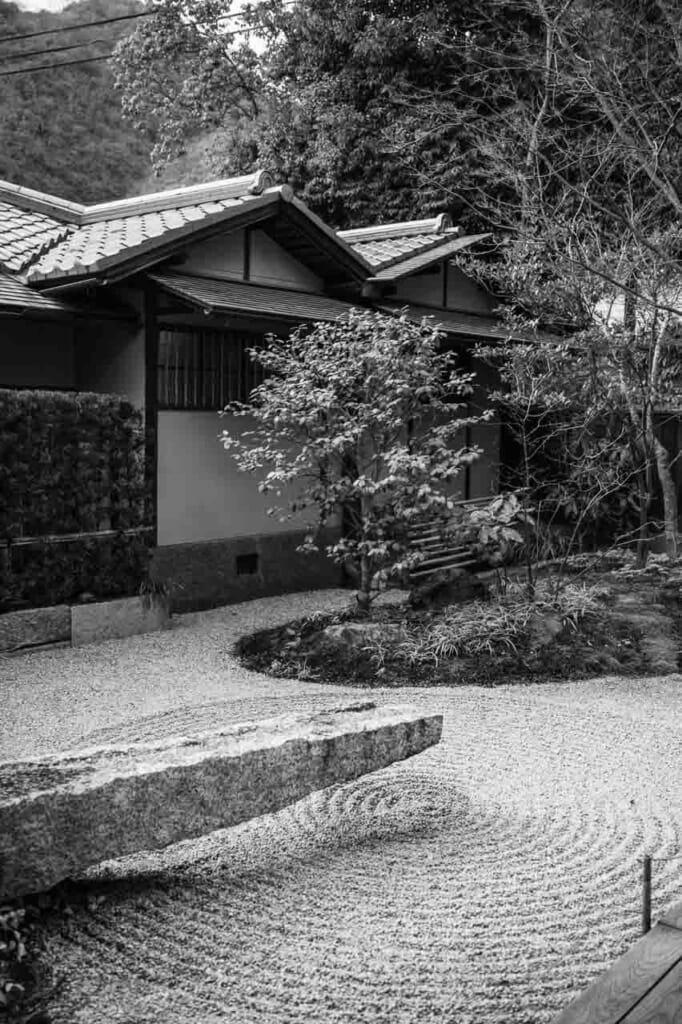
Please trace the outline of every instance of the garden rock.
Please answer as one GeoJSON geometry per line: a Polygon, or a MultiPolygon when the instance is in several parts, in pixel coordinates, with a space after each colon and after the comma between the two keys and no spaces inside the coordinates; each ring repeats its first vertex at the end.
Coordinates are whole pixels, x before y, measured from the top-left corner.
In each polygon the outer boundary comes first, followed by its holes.
{"type": "Polygon", "coordinates": [[[350,654],[357,655],[367,648],[377,645],[388,646],[399,643],[404,637],[404,631],[400,625],[388,623],[356,622],[327,626],[321,633],[322,642],[345,649],[350,654]]]}
{"type": "Polygon", "coordinates": [[[528,623],[528,634],[532,647],[545,647],[552,643],[562,632],[564,627],[560,616],[556,615],[548,614],[533,613],[529,618],[528,623]]]}
{"type": "Polygon", "coordinates": [[[0,764],[0,899],[41,891],[102,861],[145,850],[157,849],[281,809],[317,790],[361,776],[418,753],[441,740],[442,715],[425,714],[405,705],[378,708],[371,703],[305,715],[291,715],[186,737],[177,737],[156,743],[99,748],[31,761],[0,764]]]}

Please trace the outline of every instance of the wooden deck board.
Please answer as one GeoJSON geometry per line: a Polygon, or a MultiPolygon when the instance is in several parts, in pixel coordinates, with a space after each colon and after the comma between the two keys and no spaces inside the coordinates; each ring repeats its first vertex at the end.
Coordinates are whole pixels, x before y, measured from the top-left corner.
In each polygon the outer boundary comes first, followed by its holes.
{"type": "Polygon", "coordinates": [[[622,1024],[682,1024],[682,962],[679,962],[666,974],[659,981],[651,991],[622,1019],[622,1024]]]}
{"type": "Polygon", "coordinates": [[[653,929],[640,939],[603,975],[574,1001],[555,1019],[554,1024],[633,1024],[666,1024],[670,1021],[677,1021],[682,1024],[682,1016],[678,1018],[657,1015],[655,990],[659,987],[662,998],[667,999],[670,994],[661,984],[669,974],[682,980],[682,931],[660,922],[653,929]],[[631,1016],[638,1006],[645,1006],[644,999],[649,999],[649,1016],[631,1016]]]}

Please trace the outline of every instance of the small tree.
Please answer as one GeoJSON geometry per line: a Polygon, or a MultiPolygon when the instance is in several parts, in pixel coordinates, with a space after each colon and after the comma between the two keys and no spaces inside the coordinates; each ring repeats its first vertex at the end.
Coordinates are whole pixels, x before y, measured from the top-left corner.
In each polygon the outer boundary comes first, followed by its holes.
{"type": "Polygon", "coordinates": [[[312,512],[314,527],[299,550],[316,551],[315,534],[342,512],[349,526],[341,538],[325,548],[333,561],[354,566],[358,581],[357,603],[366,612],[384,580],[414,564],[417,558],[409,544],[409,527],[426,517],[446,523],[453,511],[452,482],[481,452],[477,447],[455,445],[456,435],[468,425],[488,417],[488,413],[466,417],[463,399],[471,390],[472,374],[457,371],[452,353],[441,352],[442,335],[426,318],[418,325],[409,321],[405,313],[390,316],[354,309],[345,320],[296,329],[288,340],[271,338],[266,348],[249,350],[252,359],[260,364],[267,377],[251,394],[251,404],[233,403],[224,412],[255,418],[256,426],[237,436],[224,430],[219,438],[242,470],[263,473],[258,489],[285,499],[285,504],[267,509],[282,520],[312,512]]]}
{"type": "Polygon", "coordinates": [[[564,556],[556,579],[559,586],[569,556],[618,533],[623,540],[640,510],[639,479],[646,466],[645,453],[632,445],[634,428],[612,375],[608,358],[612,352],[597,343],[602,338],[587,331],[567,338],[540,336],[530,342],[513,341],[477,349],[478,356],[498,367],[501,389],[490,393],[516,446],[516,453],[506,466],[507,482],[519,489],[522,508],[525,562],[529,594],[535,592],[535,563],[547,557],[564,556]]]}

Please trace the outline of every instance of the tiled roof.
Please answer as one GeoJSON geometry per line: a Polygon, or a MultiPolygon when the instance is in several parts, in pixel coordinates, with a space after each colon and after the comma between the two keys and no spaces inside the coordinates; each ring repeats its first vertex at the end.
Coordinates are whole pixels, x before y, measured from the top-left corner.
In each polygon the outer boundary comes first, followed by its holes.
{"type": "Polygon", "coordinates": [[[236,311],[249,315],[268,316],[298,321],[316,320],[331,321],[348,314],[353,305],[325,296],[215,279],[175,274],[149,274],[151,278],[168,291],[205,310],[219,312],[236,311]]]}
{"type": "Polygon", "coordinates": [[[194,231],[200,221],[203,227],[229,219],[230,214],[241,211],[247,203],[251,205],[263,205],[263,196],[245,200],[229,199],[105,220],[85,225],[72,231],[66,240],[50,249],[27,269],[27,279],[32,282],[58,277],[78,276],[92,274],[106,269],[121,260],[121,256],[130,257],[145,251],[152,252],[156,245],[168,242],[194,231]]]}
{"type": "MultiPolygon", "coordinates": [[[[440,327],[449,334],[471,338],[486,338],[503,340],[509,338],[509,332],[498,318],[491,316],[484,316],[452,310],[444,310],[411,304],[407,308],[407,317],[414,322],[420,322],[425,317],[433,319],[436,326],[440,327]]],[[[378,308],[386,312],[397,312],[407,307],[405,303],[384,301],[378,308]]],[[[511,336],[519,340],[528,340],[518,333],[511,336]]]]}
{"type": "Polygon", "coordinates": [[[72,312],[70,307],[58,300],[42,294],[28,287],[12,275],[0,272],[0,316],[3,310],[9,310],[16,313],[24,310],[49,314],[67,314],[72,312]]]}
{"type": "Polygon", "coordinates": [[[453,229],[450,217],[446,214],[439,214],[433,218],[350,229],[346,229],[338,232],[341,237],[350,244],[389,239],[403,238],[416,235],[433,234],[441,235],[453,229]]]}
{"type": "Polygon", "coordinates": [[[397,260],[393,260],[389,266],[382,265],[374,271],[374,278],[381,280],[396,280],[413,273],[433,263],[443,259],[447,259],[455,253],[471,246],[477,242],[489,237],[488,233],[468,236],[454,237],[450,235],[440,236],[439,242],[435,245],[414,253],[409,253],[397,260]]]}
{"type": "Polygon", "coordinates": [[[442,244],[447,236],[431,234],[422,234],[401,238],[351,243],[352,249],[366,260],[373,270],[390,265],[408,256],[430,250],[442,244]]]}
{"type": "Polygon", "coordinates": [[[146,250],[153,251],[158,245],[194,231],[197,225],[205,226],[228,219],[243,208],[274,203],[281,197],[289,200],[293,196],[287,185],[272,190],[270,180],[261,173],[90,206],[66,202],[56,197],[0,181],[0,268],[22,273],[30,283],[55,278],[76,277],[94,273],[146,250]]]}
{"type": "Polygon", "coordinates": [[[439,246],[458,233],[458,229],[453,229],[450,218],[443,213],[434,218],[338,231],[338,236],[366,261],[367,265],[374,271],[387,267],[401,261],[407,257],[426,252],[439,246]]]}
{"type": "Polygon", "coordinates": [[[26,211],[0,200],[0,266],[12,271],[19,272],[39,254],[67,237],[70,230],[67,225],[47,215],[30,211],[26,211]]]}
{"type": "Polygon", "coordinates": [[[365,260],[378,279],[393,280],[411,273],[474,243],[487,235],[459,236],[459,228],[453,228],[449,216],[442,214],[436,218],[340,231],[338,235],[351,246],[353,250],[365,260]]]}

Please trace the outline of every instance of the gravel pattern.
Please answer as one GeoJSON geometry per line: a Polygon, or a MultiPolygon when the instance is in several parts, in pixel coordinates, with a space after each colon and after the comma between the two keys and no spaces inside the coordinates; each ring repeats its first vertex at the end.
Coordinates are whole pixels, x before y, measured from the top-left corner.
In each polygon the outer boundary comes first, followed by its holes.
{"type": "MultiPolygon", "coordinates": [[[[443,742],[418,757],[312,796],[285,810],[166,850],[107,865],[90,874],[91,909],[77,907],[64,935],[55,924],[50,944],[65,983],[52,1008],[55,1024],[175,1022],[305,1024],[545,1024],[638,937],[640,857],[647,851],[660,858],[682,855],[681,676],[641,679],[606,678],[564,684],[371,691],[376,702],[404,702],[444,714],[443,742]]],[[[181,618],[170,633],[0,661],[5,756],[117,740],[149,739],[282,712],[334,706],[368,691],[267,678],[244,671],[228,653],[237,635],[320,608],[341,607],[348,594],[328,592],[269,599],[181,618]]],[[[654,916],[682,896],[682,859],[654,863],[654,916]]]]}

